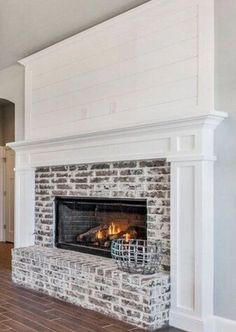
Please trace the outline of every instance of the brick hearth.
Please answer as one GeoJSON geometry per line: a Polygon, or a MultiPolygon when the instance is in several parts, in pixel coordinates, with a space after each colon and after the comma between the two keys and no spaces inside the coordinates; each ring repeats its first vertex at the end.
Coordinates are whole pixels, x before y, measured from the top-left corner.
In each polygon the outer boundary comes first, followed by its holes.
{"type": "Polygon", "coordinates": [[[35,246],[25,248],[15,249],[13,252],[13,281],[18,284],[44,293],[62,300],[94,310],[147,329],[153,330],[168,324],[170,301],[170,281],[169,274],[164,272],[146,276],[140,275],[134,275],[122,272],[117,269],[115,264],[111,259],[80,253],[57,249],[52,249],[35,246]]]}

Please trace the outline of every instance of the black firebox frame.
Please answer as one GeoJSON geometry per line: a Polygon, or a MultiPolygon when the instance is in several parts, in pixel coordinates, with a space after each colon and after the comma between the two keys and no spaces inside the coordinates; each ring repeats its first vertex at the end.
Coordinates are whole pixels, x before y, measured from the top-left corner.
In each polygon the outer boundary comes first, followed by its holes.
{"type": "Polygon", "coordinates": [[[99,248],[93,248],[88,246],[77,244],[71,244],[63,243],[59,242],[59,203],[67,201],[75,202],[83,204],[84,203],[89,204],[109,204],[126,205],[139,207],[143,209],[143,214],[147,215],[147,199],[139,199],[117,198],[110,198],[88,197],[70,197],[58,196],[54,198],[55,224],[55,245],[57,248],[81,252],[111,258],[111,254],[110,251],[99,248]]]}

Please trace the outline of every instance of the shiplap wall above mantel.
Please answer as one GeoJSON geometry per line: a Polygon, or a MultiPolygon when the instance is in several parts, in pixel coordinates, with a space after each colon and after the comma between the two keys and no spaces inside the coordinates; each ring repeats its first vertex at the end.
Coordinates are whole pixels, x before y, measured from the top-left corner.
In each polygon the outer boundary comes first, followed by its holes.
{"type": "Polygon", "coordinates": [[[213,96],[214,70],[214,5],[213,0],[153,0],[147,3],[33,55],[20,61],[26,67],[25,88],[25,140],[41,139],[80,134],[147,124],[189,116],[205,114],[214,110],[213,96]]]}

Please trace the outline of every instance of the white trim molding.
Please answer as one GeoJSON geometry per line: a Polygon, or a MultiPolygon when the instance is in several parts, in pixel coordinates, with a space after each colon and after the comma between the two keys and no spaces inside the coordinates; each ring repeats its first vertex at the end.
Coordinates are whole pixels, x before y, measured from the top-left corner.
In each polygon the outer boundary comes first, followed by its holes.
{"type": "Polygon", "coordinates": [[[171,162],[171,223],[171,256],[172,302],[170,324],[191,332],[211,332],[206,330],[207,318],[213,316],[213,167],[215,158],[213,150],[214,138],[214,130],[227,115],[219,112],[213,112],[207,115],[203,115],[149,125],[101,132],[42,140],[33,140],[7,144],[16,151],[16,230],[15,243],[16,247],[28,246],[34,243],[34,168],[41,166],[74,164],[95,162],[160,158],[165,158],[171,162]]]}

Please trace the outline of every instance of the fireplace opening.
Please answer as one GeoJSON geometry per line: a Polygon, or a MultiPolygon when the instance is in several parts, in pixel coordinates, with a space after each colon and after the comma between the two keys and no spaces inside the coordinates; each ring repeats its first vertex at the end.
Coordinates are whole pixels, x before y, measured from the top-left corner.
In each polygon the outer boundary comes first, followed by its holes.
{"type": "Polygon", "coordinates": [[[112,240],[122,238],[126,240],[133,239],[147,239],[146,228],[146,219],[147,213],[146,200],[138,199],[83,198],[79,197],[55,197],[55,204],[56,227],[55,236],[55,243],[56,247],[66,249],[79,251],[107,257],[111,257],[110,250],[112,240]]]}

